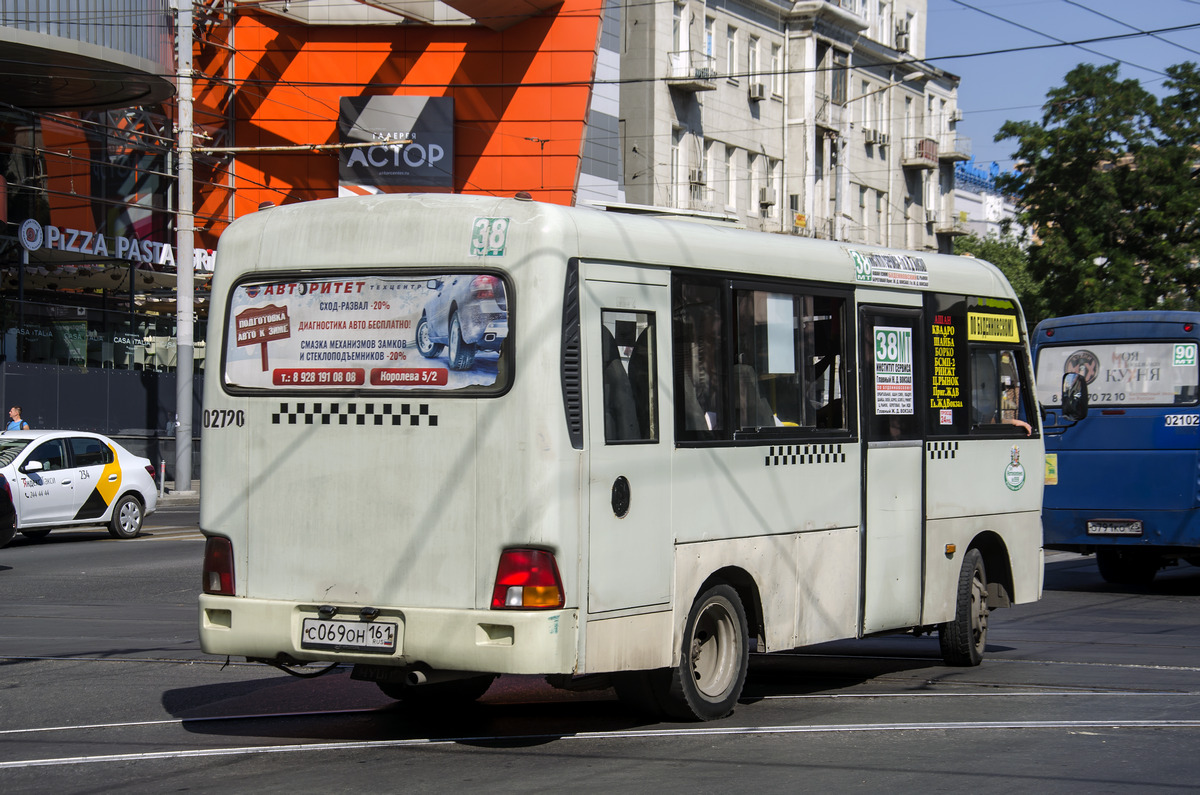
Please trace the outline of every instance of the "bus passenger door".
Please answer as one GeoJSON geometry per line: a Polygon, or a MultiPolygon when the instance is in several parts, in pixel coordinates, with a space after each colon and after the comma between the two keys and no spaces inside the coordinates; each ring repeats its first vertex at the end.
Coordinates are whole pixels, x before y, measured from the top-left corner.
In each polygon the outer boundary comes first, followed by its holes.
{"type": "Polygon", "coordinates": [[[671,589],[673,545],[670,498],[670,405],[663,403],[663,390],[671,384],[669,362],[664,350],[670,333],[669,274],[663,271],[593,264],[583,269],[581,321],[585,355],[589,504],[588,588],[587,612],[595,613],[669,603],[671,589]]]}
{"type": "Polygon", "coordinates": [[[865,440],[863,609],[862,634],[919,625],[923,591],[924,505],[923,383],[920,365],[920,311],[872,307],[861,309],[861,359],[863,436],[865,440]]]}

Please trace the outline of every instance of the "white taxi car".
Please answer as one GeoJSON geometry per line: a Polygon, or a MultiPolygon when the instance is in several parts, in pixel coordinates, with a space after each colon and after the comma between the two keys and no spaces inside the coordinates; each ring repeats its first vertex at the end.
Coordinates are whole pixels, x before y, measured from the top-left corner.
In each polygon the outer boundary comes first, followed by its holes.
{"type": "Polygon", "coordinates": [[[107,525],[110,534],[117,538],[133,538],[139,535],[145,517],[154,512],[157,506],[154,467],[148,459],[135,455],[108,437],[89,432],[58,430],[0,431],[0,475],[9,483],[17,516],[17,529],[25,536],[34,539],[45,537],[53,528],[92,525],[107,525]]]}

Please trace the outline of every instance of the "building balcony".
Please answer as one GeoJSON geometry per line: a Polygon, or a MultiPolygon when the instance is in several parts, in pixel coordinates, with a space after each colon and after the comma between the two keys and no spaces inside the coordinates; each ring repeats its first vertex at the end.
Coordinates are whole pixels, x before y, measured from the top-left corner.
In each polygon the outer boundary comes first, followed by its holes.
{"type": "Polygon", "coordinates": [[[946,133],[941,136],[938,151],[938,157],[944,161],[963,161],[970,160],[972,156],[972,143],[970,138],[963,136],[959,136],[954,133],[946,133]]]}
{"type": "Polygon", "coordinates": [[[964,210],[948,215],[949,216],[940,214],[934,224],[934,229],[935,233],[940,235],[961,236],[971,233],[967,225],[967,214],[964,210]]]}
{"type": "Polygon", "coordinates": [[[903,147],[901,151],[901,164],[903,168],[935,169],[939,166],[938,151],[938,143],[935,139],[926,137],[903,138],[903,147]]]}
{"type": "Polygon", "coordinates": [[[669,72],[667,76],[667,83],[670,88],[688,92],[695,92],[715,90],[717,74],[714,57],[698,51],[687,50],[669,53],[669,72]]]}

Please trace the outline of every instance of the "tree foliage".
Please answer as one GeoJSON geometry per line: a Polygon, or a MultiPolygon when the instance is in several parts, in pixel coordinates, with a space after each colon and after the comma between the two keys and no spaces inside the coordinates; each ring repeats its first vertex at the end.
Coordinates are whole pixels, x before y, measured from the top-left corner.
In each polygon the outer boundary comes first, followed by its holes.
{"type": "Polygon", "coordinates": [[[1193,308],[1199,305],[1200,271],[1195,265],[1200,251],[1200,170],[1200,74],[1193,63],[1170,66],[1161,101],[1134,80],[1119,80],[1117,65],[1080,65],[1066,75],[1065,84],[1048,92],[1041,122],[1005,122],[995,140],[1016,139],[1017,172],[998,178],[999,187],[1016,195],[1020,222],[1032,230],[1038,239],[1029,251],[1028,272],[1040,285],[1044,309],[1050,316],[1121,309],[1193,308]]]}
{"type": "Polygon", "coordinates": [[[993,236],[981,237],[973,234],[957,238],[955,242],[955,253],[985,260],[999,268],[1011,284],[1021,303],[1028,327],[1032,329],[1045,316],[1039,282],[1029,272],[1029,254],[1012,236],[998,237],[993,236]]]}

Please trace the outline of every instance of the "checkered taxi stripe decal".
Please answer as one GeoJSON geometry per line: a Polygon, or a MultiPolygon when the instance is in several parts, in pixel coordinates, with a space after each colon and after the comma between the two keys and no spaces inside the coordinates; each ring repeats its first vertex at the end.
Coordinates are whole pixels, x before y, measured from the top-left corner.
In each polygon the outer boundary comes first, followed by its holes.
{"type": "Polygon", "coordinates": [[[281,403],[278,412],[272,414],[272,424],[300,425],[415,426],[436,427],[438,416],[430,413],[428,404],[385,404],[352,402],[345,403],[337,402],[299,402],[294,404],[281,403]]]}
{"type": "Polygon", "coordinates": [[[955,459],[959,445],[958,441],[952,442],[927,442],[927,449],[930,460],[955,459]]]}
{"type": "Polygon", "coordinates": [[[834,463],[844,463],[846,459],[842,444],[820,444],[818,445],[789,445],[771,446],[765,459],[765,466],[779,466],[834,463]]]}

